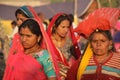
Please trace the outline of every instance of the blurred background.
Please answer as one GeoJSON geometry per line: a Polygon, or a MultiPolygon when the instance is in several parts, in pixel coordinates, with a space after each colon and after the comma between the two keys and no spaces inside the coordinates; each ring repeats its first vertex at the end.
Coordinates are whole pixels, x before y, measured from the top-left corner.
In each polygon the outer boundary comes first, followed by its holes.
{"type": "Polygon", "coordinates": [[[11,32],[12,28],[10,26],[12,25],[10,24],[12,20],[15,20],[15,13],[16,9],[24,5],[31,5],[35,9],[37,13],[40,12],[42,12],[47,20],[48,19],[50,18],[55,14],[59,12],[65,12],[69,14],[73,14],[75,19],[76,24],[77,22],[76,18],[77,19],[82,19],[86,17],[84,16],[86,16],[91,12],[98,8],[103,7],[116,7],[120,8],[120,0],[0,0],[0,25],[4,27],[5,31],[5,32],[8,36],[11,32]]]}

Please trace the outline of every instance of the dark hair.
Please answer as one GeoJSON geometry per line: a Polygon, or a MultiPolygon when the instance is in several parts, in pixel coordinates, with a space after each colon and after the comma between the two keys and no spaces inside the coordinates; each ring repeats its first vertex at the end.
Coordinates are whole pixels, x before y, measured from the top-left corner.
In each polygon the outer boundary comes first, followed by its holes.
{"type": "Polygon", "coordinates": [[[41,40],[39,41],[39,45],[41,43],[43,36],[38,23],[34,20],[32,19],[28,19],[22,23],[19,27],[19,33],[20,33],[21,28],[26,28],[26,27],[30,29],[31,32],[37,36],[41,36],[41,40]]]}
{"type": "Polygon", "coordinates": [[[11,23],[13,25],[17,25],[17,23],[14,19],[11,23]]]}
{"type": "Polygon", "coordinates": [[[15,13],[16,18],[17,16],[17,14],[21,14],[25,17],[28,18],[30,17],[26,15],[21,9],[17,9],[15,13]]]}
{"type": "Polygon", "coordinates": [[[54,33],[56,28],[58,27],[63,20],[67,20],[70,21],[70,27],[72,24],[72,22],[69,16],[70,15],[64,14],[62,14],[62,15],[58,17],[54,24],[52,31],[52,33],[54,33]]]}
{"type": "MultiPolygon", "coordinates": [[[[99,33],[103,34],[106,38],[109,38],[107,39],[112,41],[112,36],[110,31],[108,30],[103,30],[97,29],[92,33],[91,34],[89,38],[90,43],[91,42],[93,38],[93,34],[95,33],[99,33]]],[[[114,42],[112,45],[111,51],[116,51],[114,46],[114,42]]]]}
{"type": "Polygon", "coordinates": [[[74,18],[73,14],[69,14],[69,16],[72,22],[74,22],[74,18]]]}

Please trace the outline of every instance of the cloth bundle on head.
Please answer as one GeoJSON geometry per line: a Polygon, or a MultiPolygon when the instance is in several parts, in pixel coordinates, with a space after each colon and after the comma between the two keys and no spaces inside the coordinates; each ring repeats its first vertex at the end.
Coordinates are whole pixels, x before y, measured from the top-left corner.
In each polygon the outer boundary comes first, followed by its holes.
{"type": "MultiPolygon", "coordinates": [[[[80,23],[77,28],[74,29],[74,31],[78,33],[80,35],[82,35],[86,38],[88,38],[93,31],[97,29],[104,30],[110,30],[112,26],[113,27],[114,27],[117,21],[119,16],[120,16],[120,9],[116,8],[102,8],[98,9],[95,11],[91,13],[81,22],[80,23]]],[[[84,71],[85,70],[87,65],[88,65],[89,60],[92,55],[92,50],[90,49],[90,45],[88,42],[88,45],[86,49],[85,49],[82,58],[81,56],[80,64],[78,68],[77,76],[77,80],[80,80],[84,71]]]]}
{"type": "Polygon", "coordinates": [[[95,30],[97,29],[104,30],[110,30],[110,25],[108,20],[101,18],[92,18],[94,19],[86,20],[80,23],[76,29],[74,31],[81,35],[82,35],[86,38],[88,38],[91,33],[95,30]]]}
{"type": "Polygon", "coordinates": [[[80,22],[78,26],[74,31],[80,34],[80,35],[84,35],[87,39],[88,37],[93,31],[94,30],[97,28],[103,30],[108,30],[112,27],[114,27],[117,21],[119,16],[120,16],[120,9],[116,8],[102,8],[98,9],[91,13],[81,22],[80,22]],[[102,25],[100,24],[104,24],[104,26],[102,25]]]}

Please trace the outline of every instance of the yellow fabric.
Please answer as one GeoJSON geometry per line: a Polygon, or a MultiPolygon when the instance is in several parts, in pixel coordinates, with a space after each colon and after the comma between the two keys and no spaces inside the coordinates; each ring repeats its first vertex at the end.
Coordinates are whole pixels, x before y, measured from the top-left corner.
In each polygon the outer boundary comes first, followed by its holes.
{"type": "Polygon", "coordinates": [[[80,80],[82,75],[83,74],[85,69],[89,62],[89,60],[92,55],[92,51],[90,47],[90,43],[89,43],[85,51],[79,66],[77,74],[77,80],[80,80]]]}

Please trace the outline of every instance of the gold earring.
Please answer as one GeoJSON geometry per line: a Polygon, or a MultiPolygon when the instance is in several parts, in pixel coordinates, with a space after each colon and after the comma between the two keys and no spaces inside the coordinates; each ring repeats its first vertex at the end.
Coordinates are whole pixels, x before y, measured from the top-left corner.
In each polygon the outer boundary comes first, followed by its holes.
{"type": "Polygon", "coordinates": [[[41,39],[38,39],[38,44],[40,40],[41,39]]]}
{"type": "Polygon", "coordinates": [[[111,45],[109,45],[109,50],[111,50],[113,46],[111,45]]]}

